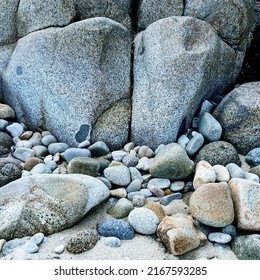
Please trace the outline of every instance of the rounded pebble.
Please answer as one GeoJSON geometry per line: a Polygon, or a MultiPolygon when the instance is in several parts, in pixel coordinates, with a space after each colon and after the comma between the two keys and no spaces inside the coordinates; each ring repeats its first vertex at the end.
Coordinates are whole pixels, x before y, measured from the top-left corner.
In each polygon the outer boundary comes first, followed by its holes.
{"type": "Polygon", "coordinates": [[[170,188],[172,191],[177,192],[183,190],[185,186],[185,183],[182,181],[174,181],[176,182],[172,182],[170,188]]]}
{"type": "Polygon", "coordinates": [[[206,112],[204,112],[200,118],[198,125],[198,130],[209,142],[218,141],[220,138],[222,134],[222,128],[220,124],[210,113],[206,112]]]}
{"type": "Polygon", "coordinates": [[[101,141],[98,141],[96,142],[90,146],[88,148],[91,153],[92,156],[97,157],[107,155],[110,151],[108,147],[105,143],[101,141]]]}
{"type": "Polygon", "coordinates": [[[46,136],[42,137],[41,141],[43,145],[47,147],[51,144],[53,143],[57,143],[57,140],[55,136],[48,134],[50,135],[44,135],[46,136]]]}
{"type": "Polygon", "coordinates": [[[36,244],[37,245],[41,244],[44,238],[44,234],[42,233],[38,233],[34,235],[30,238],[30,240],[31,242],[36,244]]]}
{"type": "Polygon", "coordinates": [[[163,197],[160,202],[162,205],[166,206],[172,202],[174,200],[180,199],[182,198],[182,194],[177,192],[178,193],[176,193],[169,195],[163,197]]]}
{"type": "Polygon", "coordinates": [[[224,233],[230,235],[232,237],[236,237],[238,234],[236,229],[233,225],[229,225],[221,229],[222,233],[224,233]]]}
{"type": "Polygon", "coordinates": [[[91,153],[88,149],[72,148],[68,148],[64,153],[64,157],[67,162],[69,163],[72,159],[79,157],[91,157],[91,153]]]}
{"type": "Polygon", "coordinates": [[[127,152],[123,151],[113,151],[112,153],[112,157],[114,161],[118,161],[120,162],[122,161],[124,156],[127,155],[127,152]]]}
{"type": "Polygon", "coordinates": [[[38,164],[32,168],[30,172],[31,172],[32,175],[41,174],[47,174],[52,173],[52,171],[47,165],[43,163],[40,163],[38,164]]]}
{"type": "Polygon", "coordinates": [[[132,199],[133,206],[136,207],[142,207],[146,204],[145,203],[146,198],[144,196],[140,195],[134,195],[132,199]]]}
{"type": "Polygon", "coordinates": [[[101,240],[102,243],[107,246],[114,247],[120,247],[121,245],[121,240],[119,238],[115,237],[102,237],[101,240]]]}
{"type": "Polygon", "coordinates": [[[58,246],[54,249],[54,252],[57,254],[62,254],[63,253],[65,249],[65,246],[66,245],[62,244],[58,246]]]}
{"type": "Polygon", "coordinates": [[[229,234],[218,232],[212,232],[214,233],[210,233],[208,236],[209,241],[216,242],[216,243],[225,244],[230,242],[232,238],[229,234]]]}
{"type": "Polygon", "coordinates": [[[66,143],[58,142],[60,143],[52,143],[48,146],[48,150],[50,154],[55,155],[57,153],[62,153],[69,148],[69,145],[66,143]]]}
{"type": "Polygon", "coordinates": [[[129,169],[125,166],[112,166],[114,167],[109,167],[104,170],[104,176],[113,184],[120,186],[126,186],[130,183],[131,179],[130,177],[130,173],[129,169]]]}
{"type": "Polygon", "coordinates": [[[22,125],[19,123],[14,123],[12,124],[7,126],[6,129],[11,135],[13,137],[18,137],[24,132],[24,128],[23,125],[22,125]]]}
{"type": "Polygon", "coordinates": [[[195,131],[193,131],[192,134],[193,137],[192,138],[187,145],[185,149],[188,155],[191,156],[195,155],[202,146],[203,146],[204,142],[204,138],[202,134],[198,133],[195,131]]]}
{"type": "Polygon", "coordinates": [[[216,176],[216,182],[224,182],[222,181],[228,182],[230,180],[230,176],[229,172],[226,167],[225,167],[221,165],[214,165],[213,168],[215,172],[216,176]]]}
{"type": "Polygon", "coordinates": [[[152,186],[155,186],[161,189],[166,189],[170,187],[171,183],[169,179],[157,178],[153,178],[155,179],[151,179],[148,183],[147,189],[148,188],[152,186]]]}
{"type": "Polygon", "coordinates": [[[126,190],[128,193],[133,192],[140,191],[141,189],[142,182],[138,179],[135,179],[127,186],[126,190]]]}
{"type": "Polygon", "coordinates": [[[38,253],[39,249],[39,247],[33,242],[29,242],[25,245],[26,251],[28,254],[33,254],[38,253]]]}

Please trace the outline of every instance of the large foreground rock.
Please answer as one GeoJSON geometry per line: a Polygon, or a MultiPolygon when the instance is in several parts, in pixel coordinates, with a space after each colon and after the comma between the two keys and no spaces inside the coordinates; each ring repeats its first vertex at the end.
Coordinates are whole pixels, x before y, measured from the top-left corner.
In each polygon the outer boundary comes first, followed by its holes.
{"type": "Polygon", "coordinates": [[[162,143],[166,144],[175,141],[178,134],[188,128],[193,117],[196,113],[202,100],[215,94],[223,92],[227,86],[234,82],[241,69],[244,54],[236,52],[219,38],[214,28],[206,22],[190,17],[177,17],[177,16],[159,20],[149,26],[146,30],[138,34],[135,41],[134,87],[132,109],[132,140],[135,144],[148,146],[155,148],[162,143]]]}
{"type": "Polygon", "coordinates": [[[259,147],[260,141],[260,82],[250,82],[242,85],[230,92],[222,101],[218,106],[214,113],[215,118],[219,121],[222,126],[223,131],[222,138],[228,142],[234,145],[238,152],[245,155],[251,150],[255,148],[259,147]]]}
{"type": "MultiPolygon", "coordinates": [[[[75,23],[63,28],[50,28],[32,33],[19,40],[3,77],[4,91],[4,101],[12,106],[15,110],[19,121],[27,124],[33,130],[40,126],[52,132],[61,142],[65,142],[73,146],[91,137],[92,127],[107,109],[124,99],[129,101],[130,93],[130,39],[129,32],[120,24],[107,18],[92,18],[75,23]]],[[[125,126],[129,118],[125,112],[116,118],[111,114],[107,114],[107,122],[116,127],[118,119],[125,126]],[[126,119],[125,123],[122,119],[126,119]]],[[[123,127],[118,133],[123,140],[127,139],[128,130],[123,127]]],[[[104,132],[103,138],[107,139],[108,135],[104,132]]],[[[118,143],[122,146],[126,143],[118,143]]]]}
{"type": "Polygon", "coordinates": [[[26,236],[41,232],[45,234],[51,234],[73,226],[79,220],[109,197],[109,189],[99,180],[89,176],[76,174],[77,175],[55,175],[38,175],[22,178],[0,188],[0,239],[4,239],[8,240],[13,238],[26,236]]]}

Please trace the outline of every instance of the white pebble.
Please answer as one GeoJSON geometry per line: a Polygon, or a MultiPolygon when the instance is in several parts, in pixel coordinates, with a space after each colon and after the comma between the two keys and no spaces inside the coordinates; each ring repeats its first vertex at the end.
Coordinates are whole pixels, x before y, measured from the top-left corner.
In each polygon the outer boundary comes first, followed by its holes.
{"type": "Polygon", "coordinates": [[[65,246],[66,245],[62,244],[58,246],[54,249],[54,252],[58,254],[62,254],[63,253],[65,249],[65,246]]]}
{"type": "Polygon", "coordinates": [[[228,182],[230,179],[230,175],[228,171],[224,166],[220,165],[214,165],[213,167],[215,171],[216,175],[216,182],[228,182]]]}

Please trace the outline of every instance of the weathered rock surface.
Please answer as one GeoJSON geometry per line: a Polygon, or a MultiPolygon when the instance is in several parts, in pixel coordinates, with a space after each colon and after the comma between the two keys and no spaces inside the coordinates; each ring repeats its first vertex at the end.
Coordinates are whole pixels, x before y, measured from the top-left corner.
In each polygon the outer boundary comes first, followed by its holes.
{"type": "MultiPolygon", "coordinates": [[[[74,23],[64,28],[50,28],[32,33],[19,40],[3,76],[4,92],[4,101],[14,107],[19,121],[25,123],[32,129],[42,127],[52,132],[59,140],[67,143],[72,146],[90,138],[92,127],[107,109],[120,100],[129,98],[130,92],[130,37],[128,31],[120,24],[107,18],[93,18],[74,23]]],[[[121,118],[125,118],[126,113],[108,121],[112,123],[121,118]]],[[[119,139],[124,139],[128,136],[123,136],[119,139]]],[[[120,143],[122,147],[126,143],[120,143]]]]}
{"type": "Polygon", "coordinates": [[[236,88],[227,95],[218,106],[214,112],[214,116],[220,123],[222,127],[223,131],[222,138],[227,141],[234,145],[234,146],[239,153],[246,155],[250,151],[255,148],[259,147],[260,139],[260,82],[253,82],[244,84],[236,88]]]}
{"type": "Polygon", "coordinates": [[[159,20],[149,26],[146,30],[138,34],[135,40],[134,86],[132,108],[132,141],[139,145],[147,145],[154,149],[160,144],[166,144],[176,140],[179,130],[183,131],[188,128],[202,100],[214,94],[223,92],[228,85],[234,82],[241,68],[244,54],[236,52],[219,38],[214,28],[204,21],[189,17],[179,17],[178,16],[159,20]]]}
{"type": "Polygon", "coordinates": [[[100,180],[84,175],[49,175],[45,174],[26,177],[13,182],[0,188],[0,217],[1,221],[0,230],[0,239],[3,238],[9,240],[13,238],[26,236],[41,232],[45,234],[51,234],[72,226],[78,221],[86,215],[89,211],[94,209],[105,200],[109,197],[109,190],[100,180]]]}

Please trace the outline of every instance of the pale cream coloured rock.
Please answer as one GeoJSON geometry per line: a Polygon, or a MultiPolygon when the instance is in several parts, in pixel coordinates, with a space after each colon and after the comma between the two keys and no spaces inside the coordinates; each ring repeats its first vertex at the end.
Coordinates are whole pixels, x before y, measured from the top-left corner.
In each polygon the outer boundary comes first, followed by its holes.
{"type": "Polygon", "coordinates": [[[235,209],[235,218],[237,222],[237,227],[240,229],[254,231],[260,231],[260,184],[257,183],[250,180],[235,178],[230,180],[228,184],[230,188],[233,200],[235,209]]]}
{"type": "Polygon", "coordinates": [[[228,171],[224,166],[220,165],[214,165],[213,168],[215,172],[216,176],[216,182],[228,182],[230,179],[230,175],[228,171]]]}
{"type": "Polygon", "coordinates": [[[118,189],[110,190],[110,194],[111,196],[121,198],[125,198],[127,196],[127,192],[125,188],[116,188],[118,189]]]}
{"type": "Polygon", "coordinates": [[[206,161],[202,160],[196,165],[195,174],[194,178],[193,183],[194,188],[196,189],[200,187],[205,184],[210,183],[214,183],[216,179],[216,174],[214,168],[206,161]]]}

